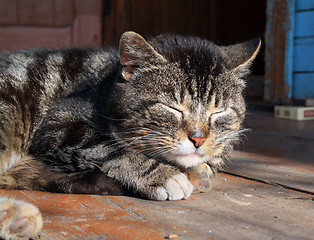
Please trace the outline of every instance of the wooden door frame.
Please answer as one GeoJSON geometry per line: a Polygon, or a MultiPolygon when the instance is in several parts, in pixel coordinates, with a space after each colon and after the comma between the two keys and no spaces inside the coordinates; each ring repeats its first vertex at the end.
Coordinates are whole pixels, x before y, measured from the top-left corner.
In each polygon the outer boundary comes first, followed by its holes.
{"type": "Polygon", "coordinates": [[[264,100],[276,104],[289,104],[292,102],[293,94],[293,51],[294,29],[295,0],[267,0],[267,14],[266,33],[265,40],[266,44],[265,61],[265,77],[264,100]]]}

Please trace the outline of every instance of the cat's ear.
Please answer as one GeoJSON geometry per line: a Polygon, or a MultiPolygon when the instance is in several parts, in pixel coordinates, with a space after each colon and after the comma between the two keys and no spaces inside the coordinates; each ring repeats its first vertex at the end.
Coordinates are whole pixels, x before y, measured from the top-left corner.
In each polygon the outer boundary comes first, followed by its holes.
{"type": "Polygon", "coordinates": [[[226,64],[227,69],[229,69],[237,72],[244,75],[249,71],[249,68],[259,51],[261,46],[261,40],[260,38],[256,38],[245,42],[228,46],[220,46],[225,58],[226,64]]]}
{"type": "Polygon", "coordinates": [[[127,80],[131,80],[135,71],[136,70],[140,70],[151,69],[159,65],[167,62],[167,60],[154,49],[143,37],[138,34],[134,32],[126,32],[121,36],[119,49],[120,51],[120,62],[122,66],[122,76],[127,80]]]}

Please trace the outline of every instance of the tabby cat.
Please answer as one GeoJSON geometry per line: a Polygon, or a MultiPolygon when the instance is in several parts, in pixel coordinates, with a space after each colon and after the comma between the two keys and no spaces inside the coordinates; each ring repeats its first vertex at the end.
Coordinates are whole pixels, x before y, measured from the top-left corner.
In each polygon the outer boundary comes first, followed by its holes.
{"type": "MultiPolygon", "coordinates": [[[[96,48],[83,49],[75,48],[57,50],[47,49],[0,53],[0,189],[28,189],[71,193],[116,194],[136,193],[153,200],[176,200],[189,198],[194,188],[184,171],[206,162],[214,172],[220,168],[229,157],[234,145],[243,131],[241,127],[245,114],[245,105],[242,92],[244,87],[243,77],[249,72],[249,68],[260,47],[260,39],[230,46],[217,46],[210,42],[196,37],[186,37],[179,35],[162,35],[147,41],[135,32],[126,32],[121,37],[119,51],[96,48]]],[[[33,205],[15,200],[3,198],[0,201],[0,236],[7,239],[22,239],[34,235],[41,229],[42,223],[40,212],[33,205]]]]}

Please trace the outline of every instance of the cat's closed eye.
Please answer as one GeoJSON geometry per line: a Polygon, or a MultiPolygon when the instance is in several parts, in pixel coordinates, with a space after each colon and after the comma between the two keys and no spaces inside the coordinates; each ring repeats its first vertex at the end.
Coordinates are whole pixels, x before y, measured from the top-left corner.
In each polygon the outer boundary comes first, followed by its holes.
{"type": "Polygon", "coordinates": [[[164,108],[168,110],[170,112],[174,114],[179,120],[183,120],[184,119],[184,115],[183,111],[178,109],[178,108],[162,104],[164,108]]]}
{"type": "Polygon", "coordinates": [[[184,119],[184,115],[183,111],[175,107],[161,103],[157,103],[154,107],[160,110],[164,113],[165,117],[170,117],[170,115],[176,118],[177,121],[180,122],[184,119]]]}
{"type": "Polygon", "coordinates": [[[232,119],[233,118],[229,115],[223,114],[225,115],[221,115],[216,118],[213,124],[213,127],[217,129],[224,130],[231,130],[230,127],[234,122],[232,119]]]}
{"type": "Polygon", "coordinates": [[[226,114],[226,112],[222,110],[218,110],[210,114],[210,115],[208,119],[210,125],[211,125],[219,118],[220,118],[226,114]]]}
{"type": "Polygon", "coordinates": [[[162,103],[156,103],[150,107],[148,111],[149,113],[150,114],[146,115],[148,120],[150,120],[150,124],[153,124],[161,127],[166,128],[169,130],[173,130],[178,127],[179,127],[183,120],[183,112],[178,109],[162,103]]]}

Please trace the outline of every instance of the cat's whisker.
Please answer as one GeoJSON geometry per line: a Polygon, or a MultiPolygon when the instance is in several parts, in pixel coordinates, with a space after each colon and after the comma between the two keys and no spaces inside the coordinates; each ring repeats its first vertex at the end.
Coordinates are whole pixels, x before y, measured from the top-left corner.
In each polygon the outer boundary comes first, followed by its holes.
{"type": "Polygon", "coordinates": [[[167,149],[173,149],[169,146],[151,146],[151,147],[143,149],[142,151],[141,149],[141,152],[150,151],[151,150],[155,151],[167,149]]]}
{"type": "Polygon", "coordinates": [[[235,146],[237,146],[241,143],[244,144],[242,138],[243,136],[246,137],[245,132],[249,131],[249,129],[242,129],[240,130],[233,130],[226,133],[227,132],[223,133],[223,131],[218,138],[219,139],[213,148],[213,150],[214,150],[221,147],[222,145],[223,144],[227,144],[225,143],[231,144],[235,146]]]}
{"type": "Polygon", "coordinates": [[[121,144],[127,144],[129,146],[133,144],[139,144],[143,141],[146,142],[149,140],[142,138],[144,137],[136,137],[138,138],[124,139],[118,142],[121,144]]]}
{"type": "Polygon", "coordinates": [[[165,134],[155,131],[156,132],[150,131],[148,134],[145,129],[144,131],[142,128],[136,128],[132,129],[129,129],[129,131],[125,131],[119,132],[116,133],[122,135],[135,134],[139,134],[143,136],[148,136],[146,137],[150,136],[157,137],[155,136],[160,137],[164,137],[165,135],[165,134]]]}
{"type": "Polygon", "coordinates": [[[141,140],[147,142],[152,142],[154,143],[163,141],[169,138],[165,137],[164,135],[163,137],[159,136],[157,136],[149,134],[150,135],[136,136],[128,138],[124,138],[119,142],[124,142],[136,140],[141,140]]]}
{"type": "MultiPolygon", "coordinates": [[[[132,136],[135,137],[146,137],[148,139],[153,138],[157,138],[155,137],[160,138],[167,138],[164,136],[156,136],[156,134],[148,134],[144,133],[146,134],[135,132],[133,133],[138,134],[140,134],[140,136],[132,136]]],[[[133,132],[131,132],[127,133],[129,132],[125,133],[122,133],[127,135],[131,133],[133,132]]]]}
{"type": "Polygon", "coordinates": [[[158,156],[160,156],[170,152],[174,150],[171,147],[167,146],[163,149],[154,149],[154,151],[151,151],[152,153],[149,152],[147,153],[146,154],[151,157],[154,158],[158,156]]]}
{"type": "Polygon", "coordinates": [[[138,127],[136,128],[130,128],[127,130],[135,130],[133,131],[137,130],[137,132],[144,132],[145,134],[146,130],[148,132],[152,132],[150,133],[154,135],[158,134],[156,135],[160,135],[162,136],[166,134],[156,130],[154,130],[150,128],[144,127],[138,127]]]}
{"type": "MultiPolygon", "coordinates": [[[[159,148],[163,146],[163,144],[161,144],[161,139],[159,138],[145,138],[148,136],[141,136],[137,137],[133,137],[128,139],[124,139],[112,145],[112,146],[116,144],[120,144],[122,149],[122,147],[126,147],[133,148],[135,145],[135,149],[137,149],[139,144],[140,145],[143,146],[141,147],[158,145],[159,148]],[[125,146],[122,146],[123,145],[125,146]]],[[[153,147],[156,148],[156,147],[157,146],[153,147]]]]}

